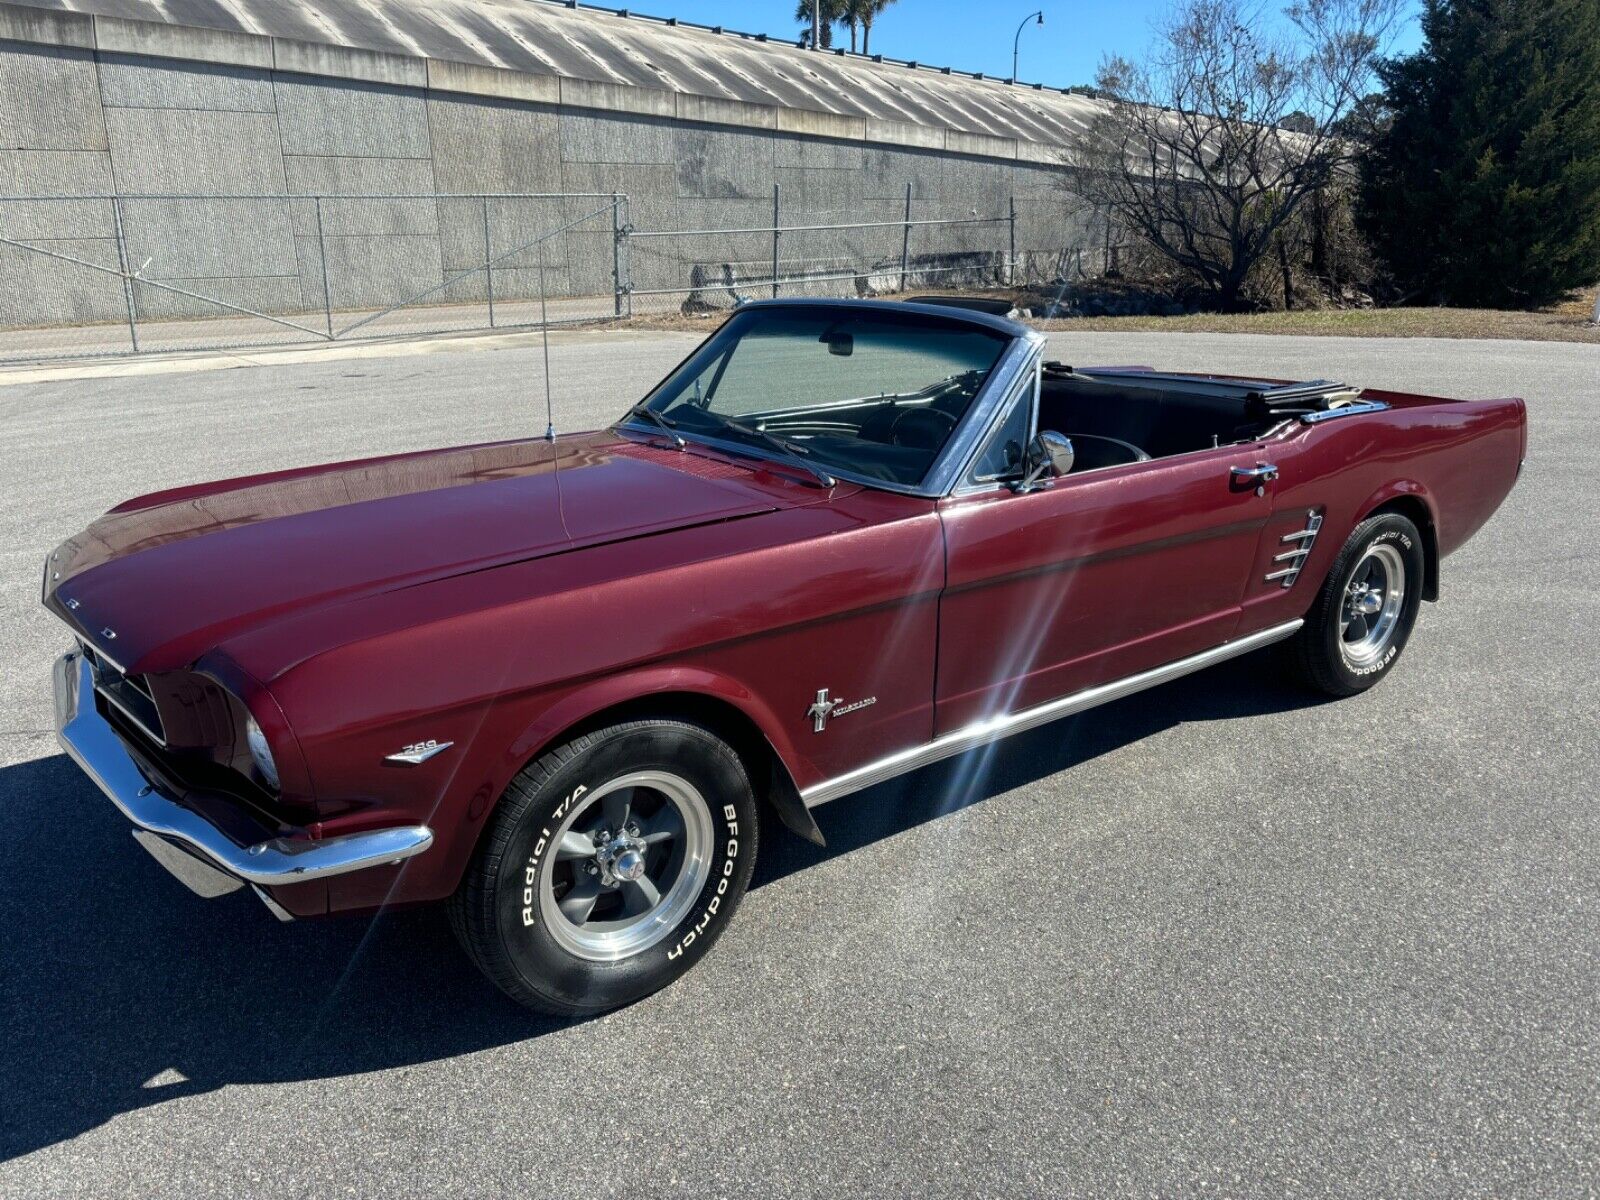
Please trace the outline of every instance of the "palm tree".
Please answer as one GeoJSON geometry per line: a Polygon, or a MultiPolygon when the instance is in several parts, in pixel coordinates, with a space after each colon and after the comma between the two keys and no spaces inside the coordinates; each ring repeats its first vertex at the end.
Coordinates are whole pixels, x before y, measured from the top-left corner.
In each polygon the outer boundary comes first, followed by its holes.
{"type": "MultiPolygon", "coordinates": [[[[832,26],[844,19],[844,11],[848,0],[817,0],[819,8],[821,49],[832,48],[832,26]]],[[[800,23],[802,39],[809,46],[812,30],[813,0],[797,0],[795,19],[800,23]]],[[[852,28],[852,42],[855,33],[852,28]]]]}
{"type": "Polygon", "coordinates": [[[852,15],[852,43],[854,39],[854,22],[858,21],[862,27],[861,53],[865,54],[870,53],[869,45],[871,28],[877,15],[889,6],[895,0],[845,0],[852,15]]]}
{"type": "Polygon", "coordinates": [[[870,7],[871,0],[842,0],[839,22],[848,28],[850,36],[850,53],[857,53],[858,32],[862,26],[863,12],[870,7]]]}

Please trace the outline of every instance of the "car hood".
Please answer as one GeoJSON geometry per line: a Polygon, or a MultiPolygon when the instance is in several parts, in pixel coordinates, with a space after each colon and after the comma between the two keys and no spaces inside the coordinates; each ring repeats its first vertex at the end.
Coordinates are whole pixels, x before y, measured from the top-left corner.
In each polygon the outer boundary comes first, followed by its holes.
{"type": "Polygon", "coordinates": [[[231,480],[157,493],[120,505],[58,548],[47,563],[45,603],[104,654],[132,673],[179,669],[236,633],[314,607],[591,545],[713,522],[745,518],[816,498],[816,490],[741,462],[655,448],[606,433],[547,440],[526,440],[404,455],[231,480]]]}

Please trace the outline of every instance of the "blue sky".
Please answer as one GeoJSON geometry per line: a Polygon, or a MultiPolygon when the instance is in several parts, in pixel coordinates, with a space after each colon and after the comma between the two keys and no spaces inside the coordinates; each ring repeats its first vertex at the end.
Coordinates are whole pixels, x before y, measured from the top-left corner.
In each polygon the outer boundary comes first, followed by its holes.
{"type": "MultiPolygon", "coordinates": [[[[1022,32],[1019,73],[1022,80],[1056,86],[1091,83],[1103,52],[1134,56],[1147,43],[1153,21],[1165,10],[1170,0],[991,0],[977,5],[968,0],[899,0],[883,13],[874,27],[872,50],[896,57],[1005,77],[1010,75],[1013,37],[1020,21],[1029,13],[1044,8],[1045,25],[1031,25],[1022,32]]],[[[794,0],[603,0],[607,7],[630,7],[639,12],[788,37],[797,36],[794,0]]],[[[1399,39],[1398,49],[1412,50],[1421,42],[1414,18],[1399,39]]]]}

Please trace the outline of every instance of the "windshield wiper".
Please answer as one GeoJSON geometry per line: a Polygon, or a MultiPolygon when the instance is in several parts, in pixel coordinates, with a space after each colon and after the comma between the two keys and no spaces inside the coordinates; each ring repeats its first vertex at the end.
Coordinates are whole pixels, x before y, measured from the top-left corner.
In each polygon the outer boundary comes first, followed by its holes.
{"type": "Polygon", "coordinates": [[[837,485],[836,478],[806,458],[810,451],[764,429],[718,413],[712,413],[707,410],[707,415],[713,416],[725,427],[756,438],[777,451],[788,461],[801,468],[816,478],[823,487],[831,489],[837,485]]]}
{"type": "Polygon", "coordinates": [[[687,443],[686,439],[676,431],[676,423],[648,406],[647,402],[641,401],[630,408],[621,420],[625,421],[630,418],[641,417],[657,425],[673,442],[679,451],[685,450],[687,443]]]}

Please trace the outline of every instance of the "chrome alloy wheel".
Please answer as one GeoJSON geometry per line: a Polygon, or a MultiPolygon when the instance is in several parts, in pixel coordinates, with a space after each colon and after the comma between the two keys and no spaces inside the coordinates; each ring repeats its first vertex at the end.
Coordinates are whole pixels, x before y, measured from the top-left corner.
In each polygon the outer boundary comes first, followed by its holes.
{"type": "Polygon", "coordinates": [[[690,910],[709,877],[714,838],[711,812],[699,791],[685,779],[664,771],[650,770],[625,774],[586,794],[553,835],[554,853],[541,870],[539,899],[542,921],[556,942],[572,954],[591,961],[613,961],[636,955],[666,937],[690,910]]]}
{"type": "Polygon", "coordinates": [[[1396,547],[1387,543],[1379,543],[1370,547],[1357,565],[1346,588],[1340,615],[1340,649],[1345,662],[1354,669],[1370,666],[1381,658],[1397,631],[1405,601],[1406,571],[1404,558],[1396,547]]]}

